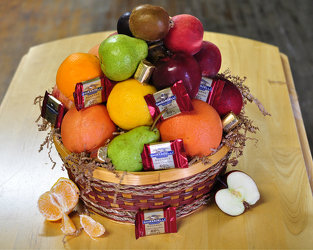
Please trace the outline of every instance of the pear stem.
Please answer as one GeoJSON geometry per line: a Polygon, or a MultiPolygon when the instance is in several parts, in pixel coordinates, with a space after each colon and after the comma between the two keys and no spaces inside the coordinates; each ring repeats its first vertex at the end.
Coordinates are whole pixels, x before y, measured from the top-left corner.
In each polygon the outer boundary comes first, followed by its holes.
{"type": "Polygon", "coordinates": [[[166,111],[166,109],[164,109],[156,118],[153,123],[151,127],[150,126],[150,131],[153,131],[158,121],[161,117],[166,111]]]}

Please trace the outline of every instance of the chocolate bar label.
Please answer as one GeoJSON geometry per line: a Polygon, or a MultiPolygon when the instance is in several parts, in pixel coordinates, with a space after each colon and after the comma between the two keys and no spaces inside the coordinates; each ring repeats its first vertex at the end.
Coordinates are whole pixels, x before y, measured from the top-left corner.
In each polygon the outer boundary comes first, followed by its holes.
{"type": "Polygon", "coordinates": [[[100,77],[93,79],[92,80],[83,82],[84,89],[82,93],[82,94],[84,98],[84,102],[86,107],[96,104],[101,103],[102,101],[102,91],[101,91],[103,87],[102,86],[100,77]]]}
{"type": "Polygon", "coordinates": [[[164,216],[163,208],[159,210],[149,211],[145,211],[144,216],[143,224],[144,224],[146,235],[151,235],[165,233],[165,227],[164,222],[165,224],[166,219],[164,216]]]}
{"type": "Polygon", "coordinates": [[[203,77],[202,78],[200,84],[199,90],[195,98],[201,100],[205,102],[207,102],[209,94],[212,90],[212,84],[213,80],[209,78],[203,77]]]}
{"type": "Polygon", "coordinates": [[[153,164],[155,170],[167,169],[171,168],[175,168],[174,157],[173,159],[174,152],[171,148],[171,143],[167,142],[166,143],[150,144],[150,156],[152,160],[153,164]]]}
{"type": "Polygon", "coordinates": [[[176,101],[176,97],[172,92],[170,88],[166,88],[166,89],[159,91],[153,94],[154,98],[156,102],[156,105],[159,109],[161,113],[164,110],[166,110],[164,114],[162,115],[164,119],[166,119],[181,113],[180,109],[176,101]]]}

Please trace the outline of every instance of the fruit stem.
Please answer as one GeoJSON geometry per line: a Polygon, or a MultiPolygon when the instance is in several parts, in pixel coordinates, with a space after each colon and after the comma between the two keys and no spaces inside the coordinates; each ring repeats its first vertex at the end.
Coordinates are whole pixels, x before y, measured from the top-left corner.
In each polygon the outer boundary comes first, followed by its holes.
{"type": "Polygon", "coordinates": [[[153,131],[158,121],[161,117],[166,111],[166,109],[164,109],[156,118],[153,123],[151,127],[150,126],[150,131],[153,131]]]}

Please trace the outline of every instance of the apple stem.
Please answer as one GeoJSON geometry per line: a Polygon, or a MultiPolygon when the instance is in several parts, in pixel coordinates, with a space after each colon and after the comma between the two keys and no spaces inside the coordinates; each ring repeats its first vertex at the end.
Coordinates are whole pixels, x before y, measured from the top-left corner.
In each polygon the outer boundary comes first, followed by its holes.
{"type": "Polygon", "coordinates": [[[217,177],[217,181],[218,181],[226,188],[228,188],[228,185],[222,180],[220,176],[217,177]]]}
{"type": "Polygon", "coordinates": [[[150,131],[153,131],[158,121],[161,117],[166,111],[166,109],[164,109],[156,118],[153,123],[151,127],[150,126],[150,131]]]}

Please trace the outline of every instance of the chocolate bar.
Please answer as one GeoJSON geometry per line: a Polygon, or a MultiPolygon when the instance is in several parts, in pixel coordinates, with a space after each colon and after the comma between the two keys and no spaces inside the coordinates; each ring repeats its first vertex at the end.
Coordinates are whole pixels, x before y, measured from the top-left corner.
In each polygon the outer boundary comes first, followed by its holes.
{"type": "Polygon", "coordinates": [[[134,79],[135,79],[142,83],[148,83],[153,72],[155,68],[155,66],[148,61],[146,60],[142,60],[139,64],[136,71],[134,75],[134,79]]]}
{"type": "Polygon", "coordinates": [[[109,79],[104,76],[102,76],[90,80],[81,82],[76,84],[75,91],[73,94],[74,96],[75,105],[77,109],[78,110],[102,103],[106,101],[114,85],[109,79]]]}
{"type": "Polygon", "coordinates": [[[226,132],[228,132],[233,129],[238,125],[239,125],[240,121],[238,117],[232,112],[231,112],[225,116],[222,121],[223,129],[226,132]]]}
{"type": "Polygon", "coordinates": [[[144,96],[145,100],[148,105],[149,111],[154,121],[160,113],[163,112],[159,120],[164,120],[166,119],[184,112],[192,111],[193,109],[192,103],[190,98],[186,90],[186,89],[181,80],[170,87],[162,90],[155,93],[144,96]]]}
{"type": "Polygon", "coordinates": [[[165,233],[177,233],[176,214],[176,207],[169,207],[164,209],[150,210],[144,210],[137,212],[135,219],[135,233],[136,239],[143,236],[160,234],[165,233]]]}
{"type": "Polygon", "coordinates": [[[49,122],[55,127],[53,128],[59,128],[61,127],[61,123],[66,110],[63,104],[57,99],[46,91],[45,94],[42,106],[41,112],[41,116],[49,122]]]}
{"type": "Polygon", "coordinates": [[[99,162],[104,163],[106,161],[107,157],[107,147],[105,146],[98,148],[95,150],[94,150],[90,153],[90,157],[94,159],[99,162]]]}
{"type": "Polygon", "coordinates": [[[195,98],[203,101],[208,103],[208,104],[212,105],[214,101],[218,101],[218,100],[221,96],[225,83],[225,81],[223,79],[213,78],[202,77],[200,84],[199,90],[195,98]]]}
{"type": "Polygon", "coordinates": [[[188,168],[188,160],[185,151],[182,139],[177,139],[169,142],[164,142],[148,144],[145,144],[143,151],[141,155],[143,166],[144,171],[157,170],[175,168],[188,168]]]}

